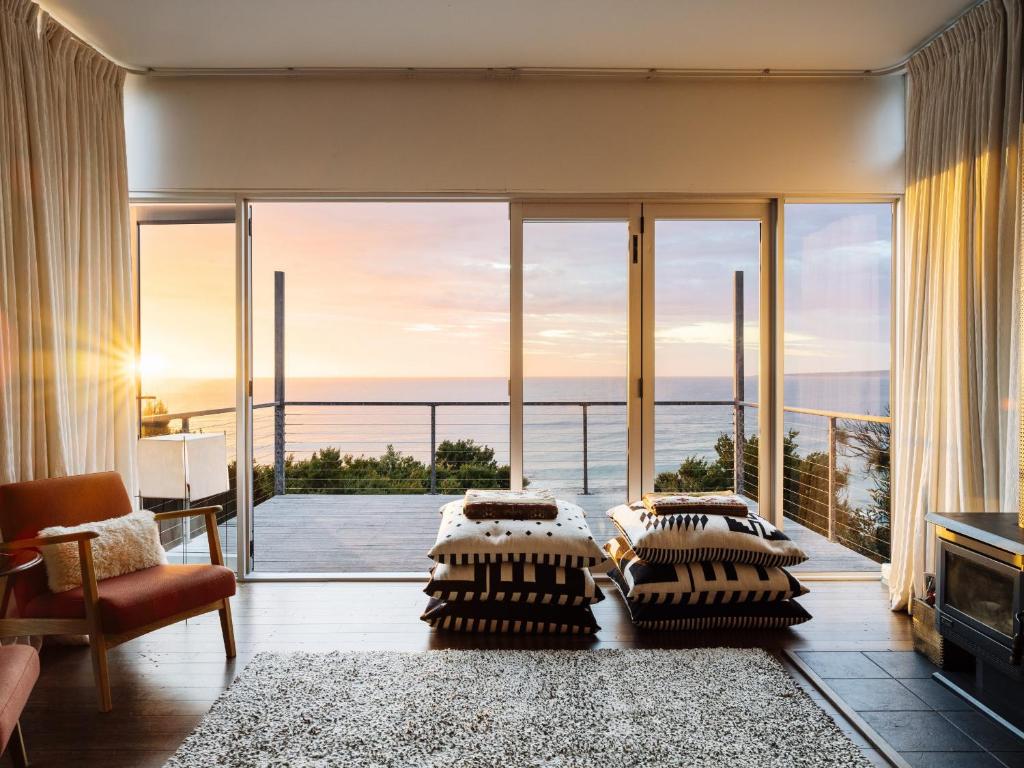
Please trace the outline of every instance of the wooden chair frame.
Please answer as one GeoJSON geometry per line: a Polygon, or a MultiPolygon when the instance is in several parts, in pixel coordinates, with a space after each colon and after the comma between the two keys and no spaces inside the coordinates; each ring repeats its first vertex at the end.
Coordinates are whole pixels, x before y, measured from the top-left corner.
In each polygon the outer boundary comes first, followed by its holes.
{"type": "MultiPolygon", "coordinates": [[[[7,553],[35,549],[47,545],[75,542],[78,548],[86,615],[84,619],[10,618],[0,617],[0,636],[88,635],[94,674],[98,691],[99,708],[101,712],[110,712],[112,705],[107,658],[108,650],[127,641],[186,619],[214,611],[219,612],[225,650],[228,660],[237,656],[229,598],[225,598],[122,633],[109,633],[104,631],[98,603],[98,589],[90,541],[99,536],[94,531],[76,533],[41,537],[0,543],[0,552],[7,553]]],[[[217,514],[223,509],[220,505],[158,513],[154,515],[156,522],[201,515],[205,518],[211,564],[224,565],[217,524],[217,514]]],[[[10,577],[5,589],[9,591],[12,585],[10,577]]]]}
{"type": "Polygon", "coordinates": [[[20,720],[15,725],[15,727],[11,735],[5,752],[9,757],[12,763],[15,768],[26,768],[30,765],[25,744],[20,720]]]}

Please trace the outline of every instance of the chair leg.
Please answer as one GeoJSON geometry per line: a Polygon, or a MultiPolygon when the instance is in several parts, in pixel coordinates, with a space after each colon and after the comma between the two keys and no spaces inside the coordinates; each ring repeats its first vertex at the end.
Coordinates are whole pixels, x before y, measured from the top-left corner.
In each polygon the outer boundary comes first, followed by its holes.
{"type": "Polygon", "coordinates": [[[16,723],[8,744],[7,751],[15,768],[27,768],[29,763],[20,722],[20,721],[16,723]]]}
{"type": "Polygon", "coordinates": [[[99,708],[101,712],[109,712],[112,708],[112,704],[107,661],[107,645],[99,610],[97,582],[95,576],[91,546],[89,540],[80,540],[79,545],[79,558],[81,565],[83,595],[85,604],[85,616],[88,630],[94,675],[97,688],[99,708]]]}
{"type": "Polygon", "coordinates": [[[228,659],[233,659],[236,655],[236,648],[233,628],[233,624],[229,600],[226,597],[223,601],[223,607],[218,610],[222,631],[226,655],[228,659]]]}
{"type": "Polygon", "coordinates": [[[99,708],[100,712],[108,712],[112,710],[112,701],[107,661],[107,652],[106,641],[102,633],[90,634],[90,648],[95,681],[97,689],[99,708]]]}

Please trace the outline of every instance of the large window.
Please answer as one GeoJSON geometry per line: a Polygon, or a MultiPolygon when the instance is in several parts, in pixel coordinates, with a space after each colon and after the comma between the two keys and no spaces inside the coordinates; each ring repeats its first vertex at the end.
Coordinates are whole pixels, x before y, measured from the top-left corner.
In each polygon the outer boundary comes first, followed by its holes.
{"type": "MultiPolygon", "coordinates": [[[[647,491],[736,491],[765,517],[785,522],[788,534],[812,554],[811,571],[876,571],[889,555],[890,277],[893,253],[893,203],[791,203],[784,206],[784,264],[774,260],[769,203],[345,202],[252,202],[250,227],[235,227],[235,206],[138,206],[141,437],[223,436],[228,482],[235,484],[235,453],[253,466],[240,474],[252,496],[239,537],[232,493],[143,498],[148,507],[163,509],[206,503],[223,503],[221,541],[232,560],[239,540],[258,574],[424,572],[440,506],[474,487],[548,489],[583,506],[598,541],[616,535],[604,512],[647,491]],[[249,337],[239,356],[252,373],[251,409],[236,413],[236,339],[249,337]],[[252,425],[248,441],[234,439],[238,419],[252,425]],[[776,269],[785,282],[777,295],[776,269]]],[[[163,535],[175,560],[202,560],[208,546],[201,518],[166,526],[163,535]]]]}
{"type": "Polygon", "coordinates": [[[889,455],[890,419],[890,281],[893,247],[893,206],[889,203],[788,204],[785,210],[784,511],[787,518],[842,545],[849,557],[836,547],[833,570],[859,570],[872,567],[863,559],[888,560],[890,485],[889,455]]]}

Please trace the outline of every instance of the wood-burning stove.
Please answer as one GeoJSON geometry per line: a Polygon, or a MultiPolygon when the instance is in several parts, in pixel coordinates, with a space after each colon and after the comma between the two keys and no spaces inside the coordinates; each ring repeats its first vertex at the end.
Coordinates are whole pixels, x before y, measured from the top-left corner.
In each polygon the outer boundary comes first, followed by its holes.
{"type": "Polygon", "coordinates": [[[1022,665],[1024,604],[1024,531],[1017,526],[1017,515],[997,513],[956,514],[946,515],[932,513],[926,519],[936,526],[936,622],[940,634],[962,652],[948,655],[947,669],[935,674],[938,680],[1024,737],[1024,669],[1022,665]]]}

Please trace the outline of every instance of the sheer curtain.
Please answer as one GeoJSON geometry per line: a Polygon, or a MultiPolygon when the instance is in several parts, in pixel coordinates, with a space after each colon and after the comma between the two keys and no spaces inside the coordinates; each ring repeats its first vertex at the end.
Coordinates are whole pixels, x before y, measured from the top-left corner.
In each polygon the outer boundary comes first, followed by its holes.
{"type": "Polygon", "coordinates": [[[893,537],[890,593],[893,609],[905,607],[912,594],[922,595],[926,553],[924,514],[931,511],[951,512],[1016,511],[1019,499],[1018,316],[1021,258],[1021,100],[1022,0],[988,0],[909,62],[904,252],[896,270],[896,379],[894,391],[893,480],[893,537]]]}
{"type": "Polygon", "coordinates": [[[110,469],[119,470],[134,495],[136,419],[131,363],[134,355],[129,216],[122,100],[123,71],[75,38],[34,4],[24,0],[0,0],[0,483],[110,469]]]}

